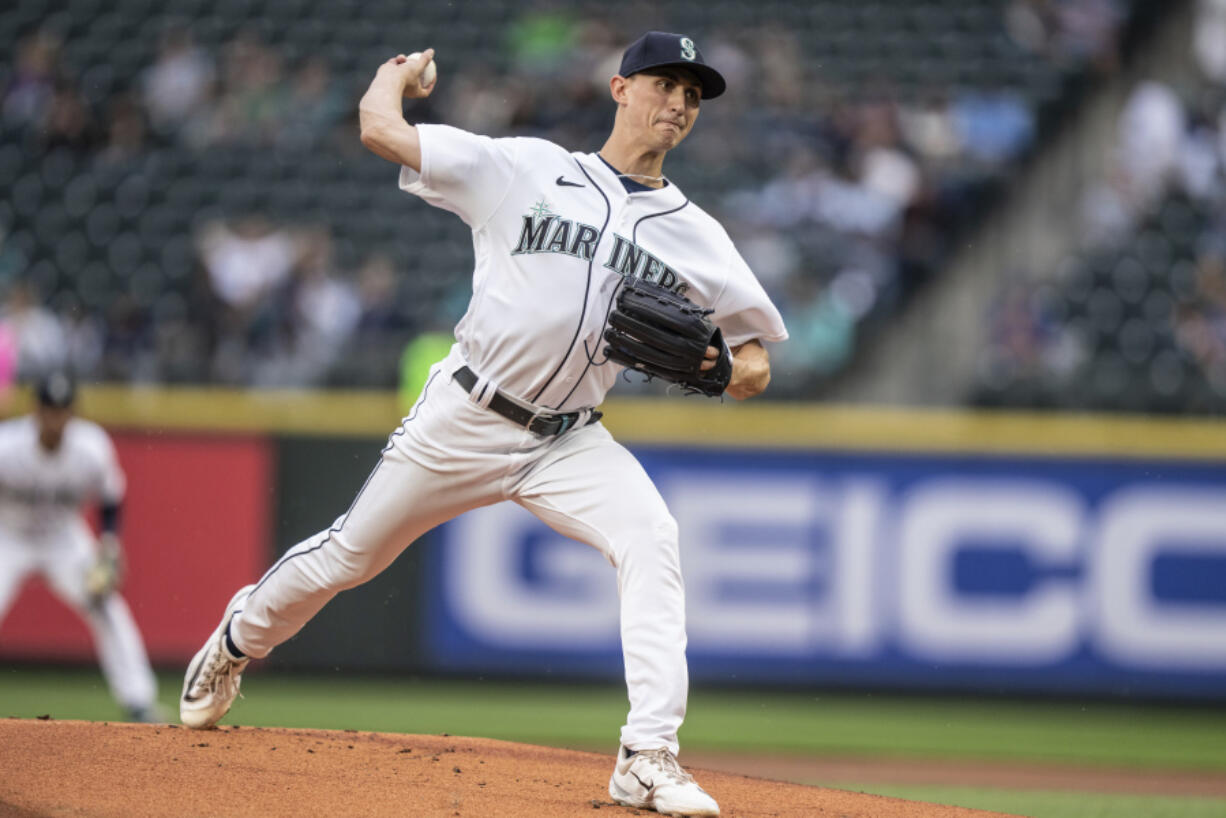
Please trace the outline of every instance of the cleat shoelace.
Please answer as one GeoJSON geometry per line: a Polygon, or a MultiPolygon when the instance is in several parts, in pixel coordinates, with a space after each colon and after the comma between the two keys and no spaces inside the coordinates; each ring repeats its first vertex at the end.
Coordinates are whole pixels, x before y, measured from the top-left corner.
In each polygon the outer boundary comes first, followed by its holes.
{"type": "Polygon", "coordinates": [[[678,761],[666,747],[651,750],[639,751],[637,755],[646,759],[651,766],[676,783],[684,785],[693,782],[693,777],[681,767],[678,761]]]}
{"type": "Polygon", "coordinates": [[[232,688],[236,688],[240,683],[242,671],[245,667],[246,662],[230,660],[219,647],[216,654],[205,668],[197,684],[210,694],[221,692],[228,694],[232,688]]]}

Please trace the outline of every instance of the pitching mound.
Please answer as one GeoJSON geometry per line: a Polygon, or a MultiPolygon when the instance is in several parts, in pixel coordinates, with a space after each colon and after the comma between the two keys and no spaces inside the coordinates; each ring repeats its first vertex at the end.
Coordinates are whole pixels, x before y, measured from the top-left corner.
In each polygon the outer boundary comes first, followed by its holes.
{"type": "MultiPolygon", "coordinates": [[[[11,719],[0,721],[0,816],[120,816],[127,818],[150,816],[460,816],[510,818],[572,816],[655,814],[613,805],[606,791],[613,756],[461,737],[236,727],[199,731],[167,726],[11,719]]],[[[720,802],[723,816],[772,816],[862,818],[967,818],[996,814],[696,770],[699,781],[720,802]]]]}

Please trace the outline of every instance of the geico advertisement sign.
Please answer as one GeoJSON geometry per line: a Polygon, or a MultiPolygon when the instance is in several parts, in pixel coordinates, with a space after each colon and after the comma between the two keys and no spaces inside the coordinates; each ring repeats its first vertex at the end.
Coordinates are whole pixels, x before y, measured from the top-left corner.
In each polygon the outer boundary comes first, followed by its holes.
{"type": "MultiPolygon", "coordinates": [[[[1066,662],[1169,671],[1226,669],[1226,486],[1134,483],[1089,493],[1052,479],[946,476],[899,480],[851,475],[838,479],[754,470],[670,469],[656,480],[680,526],[691,657],[733,655],[863,662],[887,656],[893,661],[956,663],[993,667],[1043,667],[1066,662]]],[[[475,645],[532,651],[617,649],[618,603],[613,570],[597,552],[557,535],[517,505],[505,504],[473,512],[448,525],[440,555],[442,604],[451,629],[475,645]]]]}

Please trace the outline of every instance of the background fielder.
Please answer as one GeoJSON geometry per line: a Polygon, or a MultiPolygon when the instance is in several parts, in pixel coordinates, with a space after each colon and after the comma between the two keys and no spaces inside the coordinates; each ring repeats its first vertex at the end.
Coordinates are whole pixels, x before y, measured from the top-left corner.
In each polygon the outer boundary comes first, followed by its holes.
{"type": "Polygon", "coordinates": [[[134,721],[161,721],[156,702],[156,684],[138,628],[124,599],[118,593],[122,554],[117,530],[126,483],[109,436],[98,424],[72,415],[76,388],[67,373],[53,372],[36,385],[37,405],[35,413],[0,423],[0,620],[26,578],[40,573],[56,596],[78,613],[88,624],[110,692],[134,721]],[[82,515],[82,506],[96,501],[101,509],[101,534],[96,540],[82,515]]]}
{"type": "Polygon", "coordinates": [[[185,680],[180,715],[188,726],[209,727],[228,711],[249,657],[263,657],[295,633],[338,592],[374,577],[419,535],[467,510],[508,499],[521,504],[560,532],[599,549],[617,570],[626,679],[631,705],[609,791],[618,802],[685,815],[718,815],[718,806],[676,763],[677,733],[685,714],[688,683],[683,591],[676,524],[640,464],[601,426],[595,409],[622,370],[603,357],[603,333],[619,284],[629,277],[660,282],[710,309],[734,355],[729,394],[741,398],[758,394],[770,379],[762,340],[783,341],[787,333],[776,310],[722,228],[662,175],[663,156],[686,137],[698,116],[699,100],[720,95],[725,83],[688,37],[652,31],[629,47],[609,90],[618,107],[613,131],[599,154],[572,153],[541,139],[492,139],[437,125],[409,126],[401,112],[401,97],[428,95],[419,80],[434,53],[394,58],[380,68],[360,106],[363,144],[379,155],[402,165],[400,186],[431,204],[454,212],[472,228],[476,264],[473,297],[449,355],[435,366],[417,403],[385,447],[380,461],[346,513],[330,527],[294,547],[255,584],[236,592],[218,629],[190,663],[185,680]]]}

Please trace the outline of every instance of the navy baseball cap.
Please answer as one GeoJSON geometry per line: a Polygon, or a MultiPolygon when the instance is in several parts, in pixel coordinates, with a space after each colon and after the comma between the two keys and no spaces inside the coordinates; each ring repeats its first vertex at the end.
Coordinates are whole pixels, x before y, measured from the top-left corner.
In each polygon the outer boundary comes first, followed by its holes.
{"type": "Polygon", "coordinates": [[[71,407],[75,401],[76,389],[73,379],[66,371],[53,371],[38,380],[36,389],[38,404],[45,407],[61,409],[71,407]]]}
{"type": "Polygon", "coordinates": [[[634,42],[625,50],[619,71],[620,76],[627,77],[648,69],[670,66],[680,66],[693,71],[698,77],[702,87],[701,99],[711,99],[717,97],[726,90],[726,82],[719,72],[707,64],[692,39],[680,34],[653,31],[649,31],[634,42]]]}

